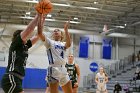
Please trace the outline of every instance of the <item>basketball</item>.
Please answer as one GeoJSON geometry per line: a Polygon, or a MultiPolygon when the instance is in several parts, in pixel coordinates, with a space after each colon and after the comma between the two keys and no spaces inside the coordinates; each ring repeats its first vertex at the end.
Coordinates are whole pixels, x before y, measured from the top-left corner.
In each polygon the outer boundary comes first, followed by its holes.
{"type": "Polygon", "coordinates": [[[37,3],[35,7],[36,11],[42,14],[48,14],[52,9],[52,3],[48,0],[44,0],[40,1],[39,3],[37,3]]]}

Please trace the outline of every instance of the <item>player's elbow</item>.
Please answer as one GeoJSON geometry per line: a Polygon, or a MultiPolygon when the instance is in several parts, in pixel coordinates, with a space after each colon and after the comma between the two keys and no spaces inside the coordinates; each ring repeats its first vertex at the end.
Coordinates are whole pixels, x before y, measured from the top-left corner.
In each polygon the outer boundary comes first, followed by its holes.
{"type": "Polygon", "coordinates": [[[71,39],[69,43],[68,42],[68,47],[72,46],[71,45],[71,39]]]}
{"type": "Polygon", "coordinates": [[[67,45],[68,49],[71,45],[71,43],[70,43],[67,45]]]}
{"type": "Polygon", "coordinates": [[[80,77],[81,76],[80,73],[77,73],[77,76],[80,77]]]}
{"type": "Polygon", "coordinates": [[[71,45],[72,44],[68,43],[66,45],[66,49],[68,49],[71,45]]]}

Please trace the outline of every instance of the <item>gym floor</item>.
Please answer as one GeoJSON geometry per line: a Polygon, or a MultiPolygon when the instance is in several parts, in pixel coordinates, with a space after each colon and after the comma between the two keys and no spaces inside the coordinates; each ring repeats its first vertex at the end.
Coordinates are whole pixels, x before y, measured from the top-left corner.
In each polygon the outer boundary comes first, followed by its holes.
{"type": "MultiPolygon", "coordinates": [[[[24,92],[27,93],[45,93],[45,89],[25,89],[24,92]]],[[[94,92],[77,92],[80,93],[96,93],[94,92]]],[[[4,93],[2,89],[0,87],[0,93],[4,93]]],[[[59,91],[59,93],[64,93],[61,91],[59,91]]]]}
{"type": "MultiPolygon", "coordinates": [[[[23,92],[28,93],[45,93],[45,89],[25,89],[25,91],[23,92]]],[[[93,90],[88,90],[90,91],[80,91],[77,93],[97,93],[93,90]]],[[[0,89],[0,93],[4,93],[1,88],[0,89]]],[[[59,93],[64,93],[61,91],[59,91],[59,93]]],[[[108,91],[110,92],[108,93],[114,93],[112,92],[108,91]]],[[[124,92],[119,92],[122,93],[126,93],[124,92]]],[[[137,93],[137,92],[136,91],[136,93],[137,93]]]]}
{"type": "MultiPolygon", "coordinates": [[[[23,92],[28,93],[45,93],[45,89],[25,89],[25,91],[23,92]]],[[[95,90],[90,90],[88,91],[80,91],[77,93],[96,93],[95,90]]],[[[0,93],[4,93],[2,89],[0,87],[0,93]]],[[[108,91],[108,93],[114,93],[112,91],[108,91]]],[[[122,93],[126,93],[123,91],[119,92],[122,93]]],[[[59,93],[64,93],[61,91],[59,91],[59,93]]],[[[135,93],[140,93],[138,92],[132,92],[135,93]]]]}

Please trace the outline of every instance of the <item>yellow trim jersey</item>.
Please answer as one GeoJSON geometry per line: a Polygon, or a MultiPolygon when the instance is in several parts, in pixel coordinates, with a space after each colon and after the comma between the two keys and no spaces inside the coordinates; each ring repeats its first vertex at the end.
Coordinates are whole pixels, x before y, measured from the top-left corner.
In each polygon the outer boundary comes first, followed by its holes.
{"type": "Polygon", "coordinates": [[[99,73],[98,72],[96,76],[98,79],[98,84],[104,84],[105,83],[105,79],[106,77],[104,73],[102,75],[99,73]]]}

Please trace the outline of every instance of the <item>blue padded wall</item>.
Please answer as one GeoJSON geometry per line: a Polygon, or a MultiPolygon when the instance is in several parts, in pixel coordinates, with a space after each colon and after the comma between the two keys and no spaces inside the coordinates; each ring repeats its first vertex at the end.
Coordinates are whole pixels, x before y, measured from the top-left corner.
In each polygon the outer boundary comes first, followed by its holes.
{"type": "MultiPolygon", "coordinates": [[[[46,69],[39,69],[31,68],[27,68],[26,71],[26,75],[23,81],[23,88],[26,88],[31,89],[32,87],[32,89],[36,88],[37,90],[37,88],[41,89],[42,88],[46,88],[46,83],[45,79],[46,75],[46,69]]],[[[4,67],[0,67],[0,83],[3,75],[4,75],[5,71],[6,68],[4,67]]]]}

